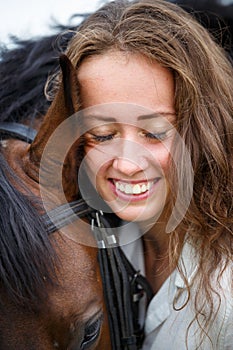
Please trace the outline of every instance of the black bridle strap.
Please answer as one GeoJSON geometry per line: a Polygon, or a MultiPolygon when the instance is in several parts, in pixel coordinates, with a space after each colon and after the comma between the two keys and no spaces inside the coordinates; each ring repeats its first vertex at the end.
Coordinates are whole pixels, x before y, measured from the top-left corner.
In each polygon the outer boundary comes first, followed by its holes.
{"type": "Polygon", "coordinates": [[[32,143],[37,133],[37,131],[23,124],[18,123],[14,122],[0,122],[0,134],[3,135],[10,137],[19,139],[28,143],[32,143]]]}
{"type": "Polygon", "coordinates": [[[82,199],[81,199],[62,205],[51,210],[42,216],[42,219],[46,226],[48,234],[50,234],[56,231],[80,218],[86,217],[91,214],[94,210],[86,204],[86,202],[82,199]]]}
{"type": "Polygon", "coordinates": [[[139,302],[142,296],[146,294],[147,304],[153,296],[153,291],[145,277],[135,270],[126,257],[120,246],[118,246],[116,237],[114,235],[112,230],[109,226],[108,222],[102,214],[102,212],[96,212],[91,214],[92,220],[92,228],[99,247],[98,257],[102,279],[106,305],[108,313],[111,339],[112,346],[112,350],[137,350],[141,348],[144,336],[144,329],[140,326],[139,319],[139,302]]]}

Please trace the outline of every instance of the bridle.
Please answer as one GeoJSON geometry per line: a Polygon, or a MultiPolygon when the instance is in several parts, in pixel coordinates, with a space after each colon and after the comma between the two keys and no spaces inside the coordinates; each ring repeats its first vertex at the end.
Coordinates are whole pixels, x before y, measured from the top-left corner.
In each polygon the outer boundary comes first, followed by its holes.
{"type": "MultiPolygon", "coordinates": [[[[139,321],[139,303],[144,295],[147,305],[153,296],[152,289],[145,277],[140,274],[140,271],[136,271],[125,255],[118,243],[118,241],[109,221],[104,213],[90,207],[83,199],[80,199],[60,206],[50,211],[42,216],[42,220],[46,226],[48,234],[55,232],[78,218],[86,218],[89,222],[98,246],[98,257],[104,292],[105,302],[107,308],[111,340],[111,346],[112,350],[136,350],[141,349],[144,336],[144,330],[139,321]]],[[[18,123],[2,122],[0,125],[0,133],[3,139],[11,137],[15,138],[31,143],[36,135],[36,131],[27,126],[18,123]]]]}
{"type": "Polygon", "coordinates": [[[14,122],[1,122],[0,125],[0,135],[5,138],[9,138],[10,137],[19,139],[28,143],[32,143],[37,133],[37,131],[23,124],[18,123],[14,122]]]}
{"type": "Polygon", "coordinates": [[[146,295],[146,304],[150,301],[153,296],[153,291],[145,277],[140,274],[140,271],[136,271],[125,255],[118,243],[117,238],[109,222],[102,211],[98,211],[90,207],[83,199],[79,199],[70,203],[62,205],[50,211],[43,216],[43,220],[46,225],[48,233],[50,234],[76,220],[75,213],[78,218],[87,218],[91,225],[92,230],[98,246],[98,258],[103,286],[105,301],[107,309],[109,322],[112,350],[137,350],[141,348],[144,337],[144,329],[140,326],[139,319],[139,303],[142,297],[146,295]]]}
{"type": "Polygon", "coordinates": [[[95,211],[92,215],[92,228],[97,241],[99,250],[98,252],[100,269],[104,288],[105,300],[107,307],[112,345],[112,349],[133,350],[140,349],[144,338],[144,331],[139,322],[139,303],[144,294],[148,304],[153,296],[153,291],[145,277],[140,274],[140,271],[136,271],[127,258],[118,243],[117,238],[105,217],[101,211],[95,211]]]}

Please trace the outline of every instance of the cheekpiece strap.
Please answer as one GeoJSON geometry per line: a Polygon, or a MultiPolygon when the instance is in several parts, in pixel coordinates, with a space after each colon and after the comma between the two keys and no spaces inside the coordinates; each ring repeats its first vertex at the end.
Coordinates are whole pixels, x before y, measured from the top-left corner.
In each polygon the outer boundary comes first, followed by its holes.
{"type": "Polygon", "coordinates": [[[0,134],[6,137],[10,137],[19,139],[28,143],[32,143],[37,133],[37,131],[33,129],[26,125],[14,122],[1,122],[0,125],[0,134]]]}
{"type": "Polygon", "coordinates": [[[136,271],[125,255],[118,243],[117,238],[106,219],[101,211],[96,211],[90,215],[92,228],[95,237],[99,248],[98,256],[103,285],[105,301],[107,307],[111,338],[112,350],[137,350],[141,349],[144,336],[144,328],[140,326],[139,317],[139,305],[142,297],[146,295],[147,303],[151,300],[153,293],[152,289],[145,277],[140,274],[140,271],[136,271]]]}

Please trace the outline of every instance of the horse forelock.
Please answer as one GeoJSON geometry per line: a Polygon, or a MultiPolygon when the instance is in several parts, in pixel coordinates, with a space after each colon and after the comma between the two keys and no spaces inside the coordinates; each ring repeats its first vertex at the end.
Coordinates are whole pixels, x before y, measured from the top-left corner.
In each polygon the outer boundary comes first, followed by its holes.
{"type": "Polygon", "coordinates": [[[47,298],[48,285],[53,285],[55,283],[55,266],[57,262],[57,256],[48,236],[46,229],[37,211],[32,204],[36,204],[36,200],[32,197],[29,199],[19,191],[12,185],[12,178],[16,184],[18,181],[2,155],[0,153],[0,251],[0,286],[2,293],[14,303],[21,305],[35,305],[47,298]]]}
{"type": "Polygon", "coordinates": [[[1,83],[0,96],[1,103],[0,110],[0,117],[1,121],[16,121],[20,122],[26,118],[30,117],[31,119],[39,114],[43,115],[47,110],[50,103],[44,98],[44,86],[47,78],[58,66],[58,61],[56,58],[55,50],[51,45],[51,41],[45,39],[36,41],[32,40],[22,41],[16,39],[12,42],[17,46],[13,50],[7,49],[1,51],[0,72],[1,83]]]}
{"type": "Polygon", "coordinates": [[[77,26],[61,25],[57,24],[52,27],[57,32],[50,36],[25,40],[21,40],[16,37],[11,38],[14,48],[0,47],[0,82],[1,80],[0,97],[1,102],[0,109],[0,121],[7,121],[22,122],[28,119],[32,122],[36,117],[45,115],[51,102],[46,99],[44,90],[46,82],[49,76],[55,74],[59,69],[59,56],[65,49],[77,26]]]}

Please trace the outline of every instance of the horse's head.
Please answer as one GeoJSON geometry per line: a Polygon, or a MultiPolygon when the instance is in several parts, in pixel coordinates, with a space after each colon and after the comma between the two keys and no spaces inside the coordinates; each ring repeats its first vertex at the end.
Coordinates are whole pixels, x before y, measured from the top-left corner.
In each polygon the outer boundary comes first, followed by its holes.
{"type": "MultiPolygon", "coordinates": [[[[80,221],[68,225],[62,228],[62,232],[58,230],[48,236],[41,216],[45,214],[44,205],[47,211],[63,204],[64,199],[69,203],[78,197],[77,173],[78,161],[77,153],[78,141],[71,146],[64,158],[63,164],[57,157],[62,149],[62,144],[56,143],[54,147],[46,148],[52,136],[58,127],[78,109],[78,84],[76,78],[76,72],[67,58],[64,55],[61,59],[62,81],[58,92],[42,123],[34,142],[30,145],[20,140],[10,139],[2,141],[1,151],[4,160],[1,167],[2,175],[1,193],[7,205],[2,202],[1,215],[0,246],[1,250],[0,267],[1,291],[0,310],[0,348],[6,350],[37,350],[68,349],[72,350],[83,349],[110,349],[110,343],[107,322],[104,316],[104,309],[102,284],[97,261],[97,249],[94,245],[94,240],[88,225],[80,225],[80,221]],[[54,176],[56,169],[62,169],[62,190],[59,182],[61,178],[54,176]],[[90,244],[80,244],[83,236],[90,244]]],[[[69,133],[63,135],[65,142],[69,136],[69,133]]]]}

